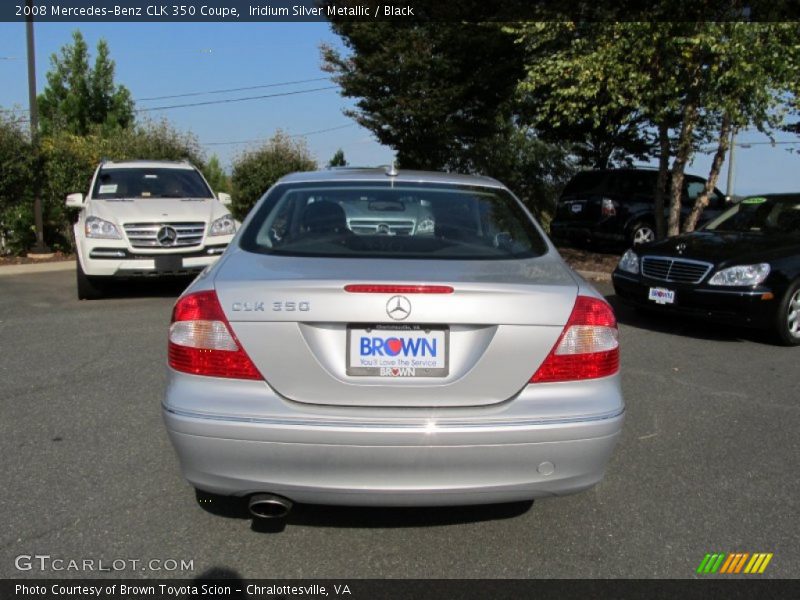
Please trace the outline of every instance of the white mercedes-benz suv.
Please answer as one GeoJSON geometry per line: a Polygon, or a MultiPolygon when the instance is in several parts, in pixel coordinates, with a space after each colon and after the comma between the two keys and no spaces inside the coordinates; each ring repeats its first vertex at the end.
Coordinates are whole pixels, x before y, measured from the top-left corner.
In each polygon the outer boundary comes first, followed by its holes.
{"type": "Polygon", "coordinates": [[[220,193],[216,196],[198,169],[188,162],[144,161],[104,162],[96,169],[87,198],[80,193],[69,194],[66,199],[66,206],[82,209],[74,228],[77,257],[77,290],[79,299],[93,299],[103,296],[104,284],[113,278],[166,275],[189,275],[200,271],[217,260],[233,237],[238,225],[227,208],[231,201],[229,194],[220,193]]]}

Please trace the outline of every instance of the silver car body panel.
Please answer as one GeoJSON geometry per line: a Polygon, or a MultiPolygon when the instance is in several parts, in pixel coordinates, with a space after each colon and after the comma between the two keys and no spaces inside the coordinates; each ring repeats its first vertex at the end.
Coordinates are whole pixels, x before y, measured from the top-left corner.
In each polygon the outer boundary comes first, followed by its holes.
{"type": "MultiPolygon", "coordinates": [[[[625,419],[619,374],[598,379],[540,384],[528,383],[562,332],[578,294],[602,298],[596,291],[568,268],[548,240],[545,255],[523,260],[468,261],[290,257],[248,253],[237,242],[255,212],[255,208],[219,262],[198,277],[185,293],[214,289],[235,336],[266,380],[250,381],[189,375],[170,369],[162,411],[185,477],[198,488],[222,494],[278,493],[300,502],[360,505],[427,505],[501,502],[577,492],[600,481],[625,419]],[[448,326],[450,338],[450,370],[443,378],[392,378],[347,375],[345,367],[347,325],[392,323],[386,307],[390,293],[346,293],[345,284],[452,285],[453,294],[407,294],[412,307],[408,323],[448,326]],[[286,303],[302,303],[309,309],[285,311],[286,303]]],[[[278,183],[388,180],[382,170],[346,170],[335,173],[299,173],[278,183]]],[[[398,180],[503,188],[494,179],[402,171],[398,180]]]]}

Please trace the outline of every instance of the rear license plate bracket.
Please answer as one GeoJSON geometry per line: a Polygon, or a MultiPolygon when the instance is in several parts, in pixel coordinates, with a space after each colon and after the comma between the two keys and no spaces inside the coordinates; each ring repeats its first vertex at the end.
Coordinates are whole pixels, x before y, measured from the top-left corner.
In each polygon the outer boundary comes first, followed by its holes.
{"type": "Polygon", "coordinates": [[[417,325],[411,324],[389,325],[349,324],[346,330],[346,372],[348,376],[364,376],[394,378],[445,377],[449,374],[449,327],[440,325],[417,325]]]}

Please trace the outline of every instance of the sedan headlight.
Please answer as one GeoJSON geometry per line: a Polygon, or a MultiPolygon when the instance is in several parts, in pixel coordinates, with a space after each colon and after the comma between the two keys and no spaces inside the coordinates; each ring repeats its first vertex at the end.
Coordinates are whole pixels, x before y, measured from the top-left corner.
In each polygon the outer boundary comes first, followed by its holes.
{"type": "Polygon", "coordinates": [[[431,219],[427,218],[420,221],[417,225],[417,233],[433,233],[435,228],[435,222],[431,219]]]}
{"type": "Polygon", "coordinates": [[[235,233],[235,221],[231,214],[227,214],[211,222],[209,230],[209,236],[231,235],[235,233]]]}
{"type": "Polygon", "coordinates": [[[722,270],[716,273],[709,281],[709,285],[732,286],[754,286],[763,282],[770,272],[770,265],[767,263],[758,263],[760,264],[733,266],[722,270]]]}
{"type": "Polygon", "coordinates": [[[623,271],[635,274],[639,274],[639,257],[633,250],[628,249],[621,258],[618,264],[618,268],[623,271]]]}
{"type": "Polygon", "coordinates": [[[85,234],[87,238],[116,239],[122,239],[122,236],[116,225],[109,221],[92,216],[86,218],[84,228],[85,226],[85,234]]]}

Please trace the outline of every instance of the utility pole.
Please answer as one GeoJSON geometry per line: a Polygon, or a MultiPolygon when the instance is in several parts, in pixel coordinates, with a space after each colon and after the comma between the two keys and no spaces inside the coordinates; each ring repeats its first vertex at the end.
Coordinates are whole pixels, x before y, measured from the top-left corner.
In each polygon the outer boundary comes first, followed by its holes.
{"type": "Polygon", "coordinates": [[[729,151],[729,155],[727,177],[726,196],[732,200],[734,189],[735,158],[736,136],[736,131],[734,128],[731,133],[731,138],[729,151]]]}
{"type": "MultiPolygon", "coordinates": [[[[35,51],[33,21],[33,0],[25,0],[29,11],[26,22],[27,57],[29,104],[31,143],[35,160],[39,161],[39,138],[35,64],[35,51]]],[[[34,184],[34,215],[36,234],[36,242],[29,254],[35,257],[48,254],[52,251],[45,245],[43,235],[43,216],[38,174],[33,178],[34,184]]]]}

